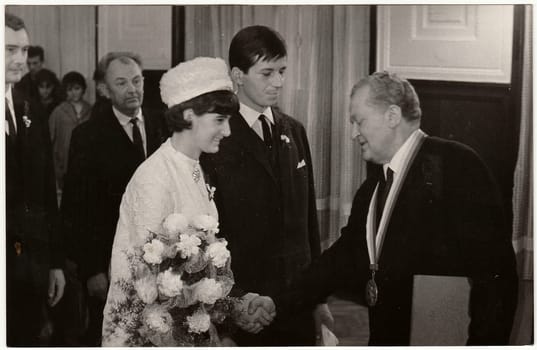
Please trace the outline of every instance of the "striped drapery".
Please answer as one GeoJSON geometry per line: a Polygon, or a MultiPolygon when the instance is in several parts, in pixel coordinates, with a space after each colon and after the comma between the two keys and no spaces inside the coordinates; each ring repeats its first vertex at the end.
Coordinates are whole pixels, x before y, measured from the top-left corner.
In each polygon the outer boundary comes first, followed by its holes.
{"type": "Polygon", "coordinates": [[[323,248],[327,247],[338,238],[340,229],[347,223],[354,193],[365,178],[366,164],[361,160],[359,147],[351,140],[348,110],[352,85],[362,77],[368,75],[370,38],[369,21],[369,6],[186,6],[185,58],[190,59],[197,56],[218,56],[227,60],[229,45],[234,34],[243,27],[256,24],[269,26],[278,31],[287,42],[288,56],[288,66],[282,95],[279,105],[281,109],[302,122],[306,128],[312,152],[317,203],[323,248]]]}
{"type": "Polygon", "coordinates": [[[513,221],[513,243],[517,257],[520,278],[526,280],[533,280],[533,153],[532,149],[533,141],[532,133],[533,129],[532,114],[533,110],[532,105],[533,92],[532,85],[532,15],[531,6],[527,5],[525,13],[525,20],[523,66],[522,84],[521,117],[519,148],[517,163],[514,176],[513,203],[514,220],[513,221]]]}
{"type": "Polygon", "coordinates": [[[533,273],[533,133],[533,98],[532,79],[533,75],[532,58],[533,37],[532,32],[533,24],[532,5],[525,5],[524,23],[523,64],[521,110],[521,120],[518,157],[514,175],[513,200],[513,245],[516,253],[519,278],[519,292],[518,305],[514,321],[510,345],[525,345],[532,344],[534,340],[534,319],[533,312],[534,308],[533,273]]]}

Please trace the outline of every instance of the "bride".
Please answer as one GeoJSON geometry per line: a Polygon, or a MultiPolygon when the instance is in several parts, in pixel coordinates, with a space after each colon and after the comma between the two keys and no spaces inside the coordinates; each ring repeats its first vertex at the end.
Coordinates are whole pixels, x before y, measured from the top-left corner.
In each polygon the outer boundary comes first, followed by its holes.
{"type": "MultiPolygon", "coordinates": [[[[230,297],[229,293],[233,285],[233,276],[230,269],[230,256],[225,239],[218,238],[218,215],[213,199],[215,189],[206,182],[198,160],[201,152],[214,153],[218,151],[220,141],[230,135],[229,117],[238,113],[239,103],[234,93],[226,64],[222,59],[200,57],[180,64],[163,75],[160,85],[162,101],[167,104],[166,120],[173,134],[159,149],[138,168],[128,185],[122,200],[111,260],[111,283],[104,311],[103,334],[103,346],[202,346],[219,344],[218,328],[233,320],[243,328],[258,331],[261,326],[245,320],[243,311],[246,307],[244,300],[230,297]]],[[[264,320],[274,317],[273,311],[268,318],[264,313],[264,320]]],[[[249,293],[247,300],[257,296],[249,293]]]]}

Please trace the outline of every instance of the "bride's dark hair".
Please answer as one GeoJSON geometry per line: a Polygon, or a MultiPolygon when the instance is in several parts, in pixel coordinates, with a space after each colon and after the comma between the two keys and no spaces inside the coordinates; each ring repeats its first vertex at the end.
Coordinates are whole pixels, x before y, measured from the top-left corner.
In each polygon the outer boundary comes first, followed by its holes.
{"type": "Polygon", "coordinates": [[[190,129],[192,126],[191,122],[185,120],[184,117],[183,112],[188,109],[192,109],[197,116],[200,116],[206,113],[215,113],[232,116],[238,114],[239,108],[239,102],[237,97],[233,92],[226,90],[219,90],[200,95],[170,108],[165,113],[165,117],[168,127],[171,132],[179,132],[185,129],[190,129]]]}

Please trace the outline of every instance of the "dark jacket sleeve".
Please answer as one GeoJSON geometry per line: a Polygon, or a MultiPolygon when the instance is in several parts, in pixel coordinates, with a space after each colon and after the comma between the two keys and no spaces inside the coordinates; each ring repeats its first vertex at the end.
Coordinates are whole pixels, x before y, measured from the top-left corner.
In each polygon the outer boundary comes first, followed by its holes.
{"type": "Polygon", "coordinates": [[[92,137],[91,122],[87,122],[82,124],[73,131],[70,145],[68,167],[64,180],[64,188],[61,208],[62,222],[62,229],[68,245],[69,257],[77,263],[82,278],[86,279],[100,272],[108,273],[108,259],[106,243],[100,239],[96,231],[100,227],[99,222],[100,218],[99,209],[102,204],[99,200],[102,195],[102,191],[106,191],[104,184],[99,183],[95,166],[92,137]]]}
{"type": "Polygon", "coordinates": [[[317,215],[316,199],[314,183],[314,176],[311,153],[306,132],[303,126],[300,124],[300,133],[304,148],[305,161],[307,165],[309,175],[308,186],[308,230],[312,261],[318,258],[321,253],[321,247],[319,227],[317,215]]]}
{"type": "Polygon", "coordinates": [[[80,214],[82,202],[80,197],[79,188],[80,183],[79,178],[80,174],[84,172],[84,159],[85,155],[82,152],[82,143],[79,126],[73,130],[69,149],[68,162],[68,168],[64,177],[64,186],[62,195],[61,210],[61,225],[63,233],[66,238],[66,250],[67,256],[79,265],[81,264],[82,245],[80,241],[80,214]]]}
{"type": "Polygon", "coordinates": [[[277,308],[277,312],[281,314],[291,314],[298,311],[309,308],[323,301],[331,294],[337,290],[342,289],[356,293],[362,293],[369,273],[368,266],[368,258],[362,219],[364,206],[368,204],[367,193],[367,186],[361,186],[354,198],[350,216],[347,225],[342,229],[340,238],[330,247],[326,250],[299,276],[293,281],[290,287],[273,296],[277,308]]]}
{"type": "Polygon", "coordinates": [[[503,211],[501,199],[498,188],[489,170],[475,152],[467,148],[462,148],[457,160],[465,171],[464,176],[460,176],[461,186],[455,189],[460,218],[457,222],[458,227],[456,230],[460,236],[461,241],[466,242],[464,246],[466,259],[465,264],[468,268],[472,283],[470,306],[471,324],[470,322],[468,345],[508,345],[515,310],[517,302],[517,285],[516,262],[511,241],[511,231],[510,226],[503,211]]]}
{"type": "MultiPolygon", "coordinates": [[[[214,200],[217,208],[221,208],[221,197],[218,191],[219,186],[218,183],[218,178],[216,171],[216,167],[214,157],[217,155],[211,154],[203,153],[200,157],[200,161],[203,171],[206,183],[216,188],[214,200]]],[[[228,296],[235,297],[241,297],[248,293],[236,284],[234,284],[228,296]]],[[[225,230],[224,232],[220,226],[220,235],[225,237],[225,230]]],[[[233,259],[233,256],[230,257],[233,259]]]]}
{"type": "Polygon", "coordinates": [[[42,150],[45,154],[46,161],[42,176],[44,187],[44,203],[47,215],[47,221],[50,249],[50,255],[51,259],[50,263],[51,268],[63,268],[64,264],[65,254],[64,238],[63,238],[59,223],[58,208],[55,177],[52,152],[52,147],[48,124],[39,118],[33,118],[33,122],[39,123],[41,132],[42,150]]]}

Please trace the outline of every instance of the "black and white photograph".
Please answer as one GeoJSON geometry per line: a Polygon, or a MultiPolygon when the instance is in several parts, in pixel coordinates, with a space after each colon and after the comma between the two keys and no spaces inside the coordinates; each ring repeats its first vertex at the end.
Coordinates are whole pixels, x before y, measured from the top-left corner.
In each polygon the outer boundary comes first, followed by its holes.
{"type": "Polygon", "coordinates": [[[0,347],[119,347],[518,346],[534,344],[533,176],[533,3],[277,3],[161,3],[44,3],[20,1],[3,5],[5,57],[4,147],[0,163],[5,266],[0,273],[4,317],[0,332],[0,347]]]}

